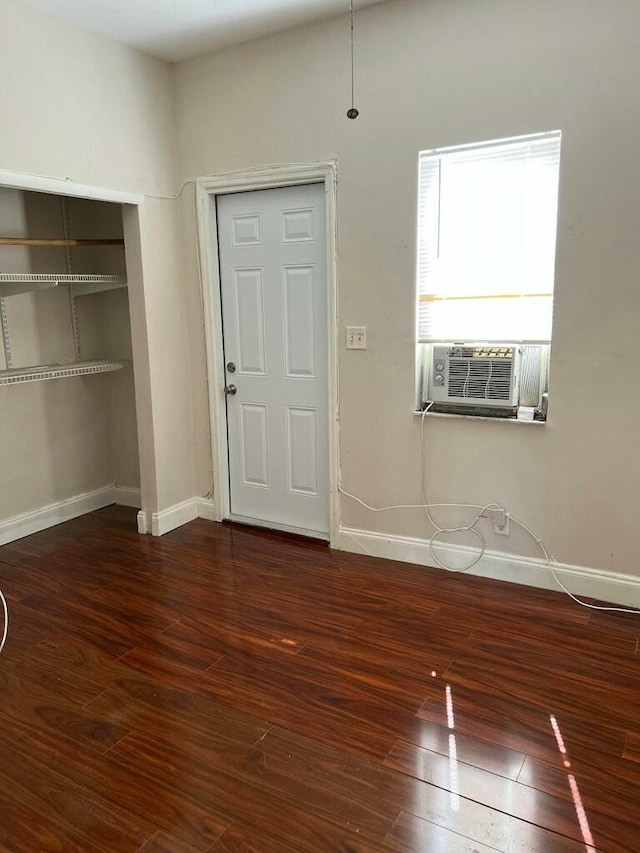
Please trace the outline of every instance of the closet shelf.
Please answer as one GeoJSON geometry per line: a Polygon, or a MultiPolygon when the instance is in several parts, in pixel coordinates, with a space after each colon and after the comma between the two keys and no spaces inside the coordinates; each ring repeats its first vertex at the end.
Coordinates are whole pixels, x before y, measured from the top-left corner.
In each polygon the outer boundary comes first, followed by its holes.
{"type": "Polygon", "coordinates": [[[75,239],[71,238],[34,238],[12,237],[0,237],[0,246],[20,246],[43,247],[68,247],[124,245],[124,239],[120,238],[79,238],[75,239]]]}
{"type": "Polygon", "coordinates": [[[63,274],[24,274],[0,273],[0,296],[9,296],[29,292],[52,288],[62,285],[73,285],[74,296],[84,295],[128,286],[126,277],[115,275],[63,274]]]}
{"type": "Polygon", "coordinates": [[[78,361],[80,362],[61,363],[21,368],[13,368],[0,371],[0,387],[10,385],[22,383],[80,376],[118,371],[125,367],[125,362],[121,361],[78,361]]]}

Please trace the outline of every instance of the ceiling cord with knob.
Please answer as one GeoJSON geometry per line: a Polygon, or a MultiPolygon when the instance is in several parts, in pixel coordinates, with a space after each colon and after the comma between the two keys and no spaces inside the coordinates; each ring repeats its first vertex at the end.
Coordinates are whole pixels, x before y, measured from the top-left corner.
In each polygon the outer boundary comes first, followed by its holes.
{"type": "Polygon", "coordinates": [[[354,53],[354,15],[353,0],[350,0],[350,48],[351,70],[351,106],[347,113],[347,117],[350,119],[356,119],[360,113],[354,104],[354,53]]]}

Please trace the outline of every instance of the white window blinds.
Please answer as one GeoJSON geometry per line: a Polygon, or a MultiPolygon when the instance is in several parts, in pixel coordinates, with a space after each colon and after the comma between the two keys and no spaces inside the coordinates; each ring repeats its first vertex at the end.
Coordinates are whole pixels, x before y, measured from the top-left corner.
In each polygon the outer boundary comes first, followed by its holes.
{"type": "Polygon", "coordinates": [[[447,341],[549,342],[551,338],[560,148],[561,132],[556,132],[474,146],[420,152],[419,165],[418,257],[418,336],[420,342],[447,341]]]}

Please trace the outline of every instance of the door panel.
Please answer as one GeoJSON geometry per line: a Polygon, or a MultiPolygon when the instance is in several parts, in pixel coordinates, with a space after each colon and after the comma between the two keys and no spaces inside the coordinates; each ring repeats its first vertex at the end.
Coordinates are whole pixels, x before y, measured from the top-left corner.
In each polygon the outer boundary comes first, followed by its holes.
{"type": "Polygon", "coordinates": [[[327,536],[329,524],[328,473],[327,288],[326,265],[325,192],[322,183],[221,196],[217,202],[225,365],[234,364],[235,370],[226,372],[226,383],[236,385],[237,394],[227,396],[230,501],[231,515],[327,536]]]}
{"type": "Polygon", "coordinates": [[[282,211],[282,243],[295,242],[312,241],[314,238],[314,213],[313,209],[304,210],[282,211]]]}
{"type": "Polygon", "coordinates": [[[263,282],[263,271],[259,269],[241,269],[233,271],[236,320],[236,329],[238,360],[238,369],[241,374],[265,374],[265,349],[263,282]]]}
{"type": "Polygon", "coordinates": [[[287,407],[287,456],[289,479],[288,487],[290,491],[314,496],[318,494],[317,447],[317,410],[287,407]]]}
{"type": "Polygon", "coordinates": [[[316,317],[314,267],[284,267],[283,272],[284,295],[283,293],[284,312],[285,373],[288,377],[313,379],[317,377],[316,360],[316,328],[318,322],[316,317]]]}
{"type": "Polygon", "coordinates": [[[266,405],[246,403],[240,402],[240,437],[242,449],[242,458],[243,484],[251,486],[270,487],[269,476],[268,408],[266,405]]]}
{"type": "Polygon", "coordinates": [[[232,216],[232,241],[234,246],[262,245],[261,232],[261,219],[259,214],[254,215],[240,216],[232,216]]]}

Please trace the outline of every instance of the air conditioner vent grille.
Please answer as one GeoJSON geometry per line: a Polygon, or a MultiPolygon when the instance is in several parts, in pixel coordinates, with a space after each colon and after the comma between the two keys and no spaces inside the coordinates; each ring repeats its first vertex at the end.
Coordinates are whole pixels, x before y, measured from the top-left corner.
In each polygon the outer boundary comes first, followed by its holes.
{"type": "Polygon", "coordinates": [[[512,361],[507,359],[456,358],[449,358],[449,379],[448,398],[453,399],[466,399],[470,398],[509,402],[511,397],[512,381],[512,361]]]}

